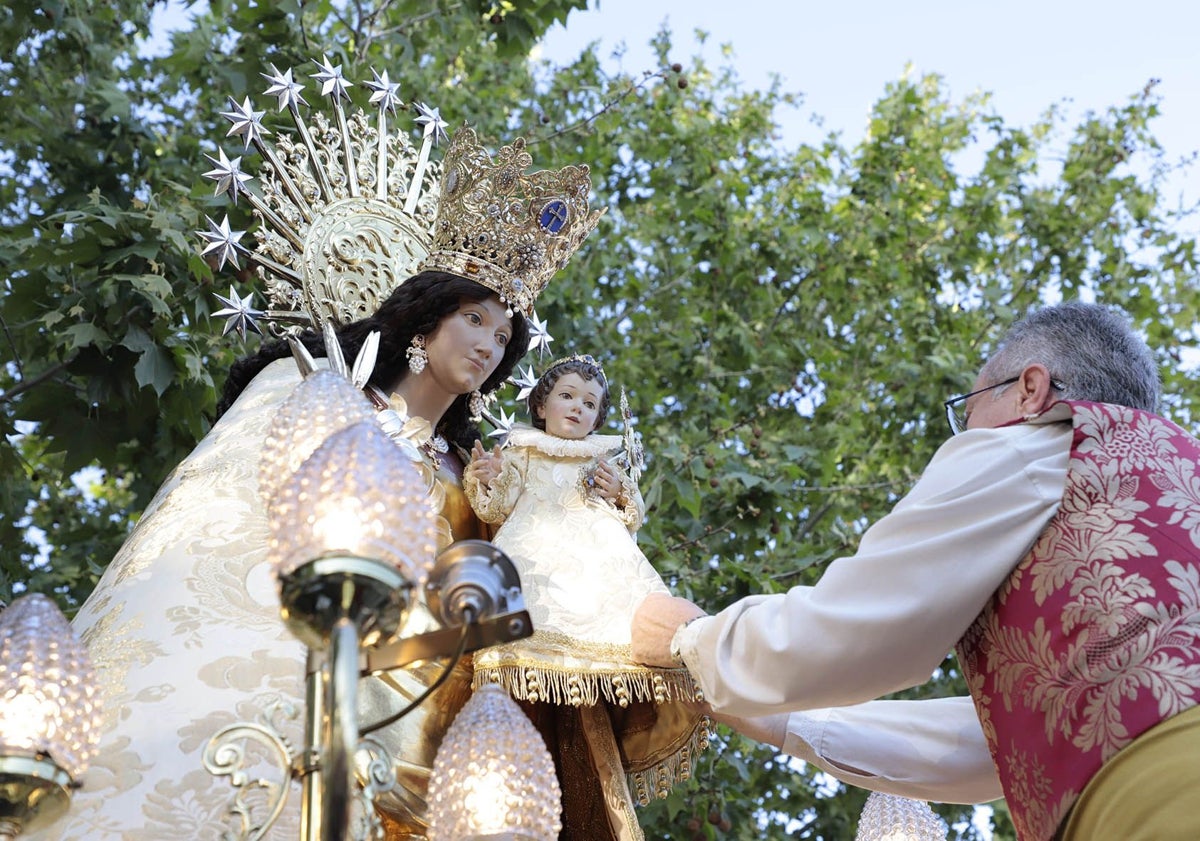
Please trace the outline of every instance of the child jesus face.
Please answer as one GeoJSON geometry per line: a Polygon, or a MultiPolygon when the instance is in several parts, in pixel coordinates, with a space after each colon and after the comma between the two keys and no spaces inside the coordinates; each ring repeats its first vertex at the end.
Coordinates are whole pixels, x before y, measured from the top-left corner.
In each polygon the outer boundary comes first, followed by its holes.
{"type": "Polygon", "coordinates": [[[559,378],[542,405],[538,409],[538,416],[545,421],[546,432],[557,437],[571,439],[582,439],[594,430],[603,395],[602,387],[597,380],[586,380],[576,373],[568,373],[559,378]]]}

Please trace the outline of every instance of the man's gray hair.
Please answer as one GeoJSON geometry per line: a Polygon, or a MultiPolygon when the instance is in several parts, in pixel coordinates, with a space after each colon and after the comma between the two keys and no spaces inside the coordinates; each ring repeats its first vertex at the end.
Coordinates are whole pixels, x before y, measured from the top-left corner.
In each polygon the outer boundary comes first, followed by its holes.
{"type": "Polygon", "coordinates": [[[1028,365],[1039,363],[1046,366],[1054,380],[1064,387],[1062,398],[1107,403],[1158,412],[1161,388],[1158,366],[1148,346],[1133,330],[1128,317],[1121,311],[1096,304],[1069,302],[1033,311],[1009,329],[985,367],[991,377],[1000,379],[1016,375],[1028,365]]]}

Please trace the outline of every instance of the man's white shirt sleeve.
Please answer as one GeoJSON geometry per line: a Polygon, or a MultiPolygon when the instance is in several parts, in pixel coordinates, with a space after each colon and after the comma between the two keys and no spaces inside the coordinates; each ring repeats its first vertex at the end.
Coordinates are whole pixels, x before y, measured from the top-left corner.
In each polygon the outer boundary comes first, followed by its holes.
{"type": "MultiPolygon", "coordinates": [[[[856,555],[834,561],[815,586],[742,599],[717,615],[692,621],[679,635],[679,651],[715,710],[745,718],[856,704],[926,682],[1055,515],[1064,489],[1071,438],[1071,424],[1051,421],[1064,417],[1065,405],[1036,423],[998,429],[971,430],[951,439],[940,448],[911,492],[887,515],[865,532],[856,555]]],[[[867,777],[909,778],[910,796],[978,803],[984,787],[978,771],[991,765],[977,720],[972,728],[964,713],[968,699],[940,703],[884,701],[854,710],[823,711],[789,722],[790,752],[816,762],[868,771],[867,777]],[[956,798],[922,793],[929,778],[952,783],[954,774],[969,777],[956,798]],[[825,748],[819,755],[804,756],[797,743],[819,721],[825,748]],[[900,766],[886,767],[893,748],[900,766]],[[898,741],[881,741],[888,732],[898,741]]]]}

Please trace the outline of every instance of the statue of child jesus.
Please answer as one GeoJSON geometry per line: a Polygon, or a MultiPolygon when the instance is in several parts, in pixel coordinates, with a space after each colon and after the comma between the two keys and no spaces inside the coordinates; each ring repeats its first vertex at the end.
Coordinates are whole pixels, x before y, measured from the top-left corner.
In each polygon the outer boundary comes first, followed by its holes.
{"type": "Polygon", "coordinates": [[[633,801],[644,804],[690,775],[693,756],[707,743],[707,723],[696,702],[696,689],[686,669],[656,669],[634,663],[630,650],[630,619],[645,595],[669,590],[638,547],[635,536],[644,516],[644,504],[633,478],[616,463],[623,437],[595,434],[610,410],[609,385],[601,367],[591,356],[573,356],[551,364],[527,397],[533,427],[514,427],[504,447],[487,451],[477,442],[463,481],[467,496],[480,519],[500,526],[492,541],[510,556],[518,571],[535,632],[530,638],[476,652],[474,684],[500,682],[523,706],[557,755],[564,799],[590,796],[574,777],[582,770],[595,776],[607,808],[610,834],[594,826],[564,827],[562,838],[642,838],[631,808],[633,801]],[[590,756],[586,768],[563,768],[566,757],[590,756]]]}

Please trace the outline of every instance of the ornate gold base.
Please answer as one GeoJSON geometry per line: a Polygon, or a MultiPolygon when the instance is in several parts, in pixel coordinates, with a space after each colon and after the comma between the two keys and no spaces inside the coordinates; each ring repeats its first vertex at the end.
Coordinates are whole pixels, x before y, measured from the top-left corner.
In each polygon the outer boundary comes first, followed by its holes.
{"type": "Polygon", "coordinates": [[[17,837],[20,833],[48,825],[63,815],[69,806],[72,781],[68,773],[49,759],[19,756],[0,756],[0,839],[17,837]]]}
{"type": "Polygon", "coordinates": [[[310,561],[280,579],[281,611],[285,622],[294,635],[311,648],[323,650],[328,647],[333,629],[340,619],[348,619],[356,626],[362,645],[368,646],[395,633],[408,609],[412,585],[395,566],[372,559],[334,556],[310,561]]]}

